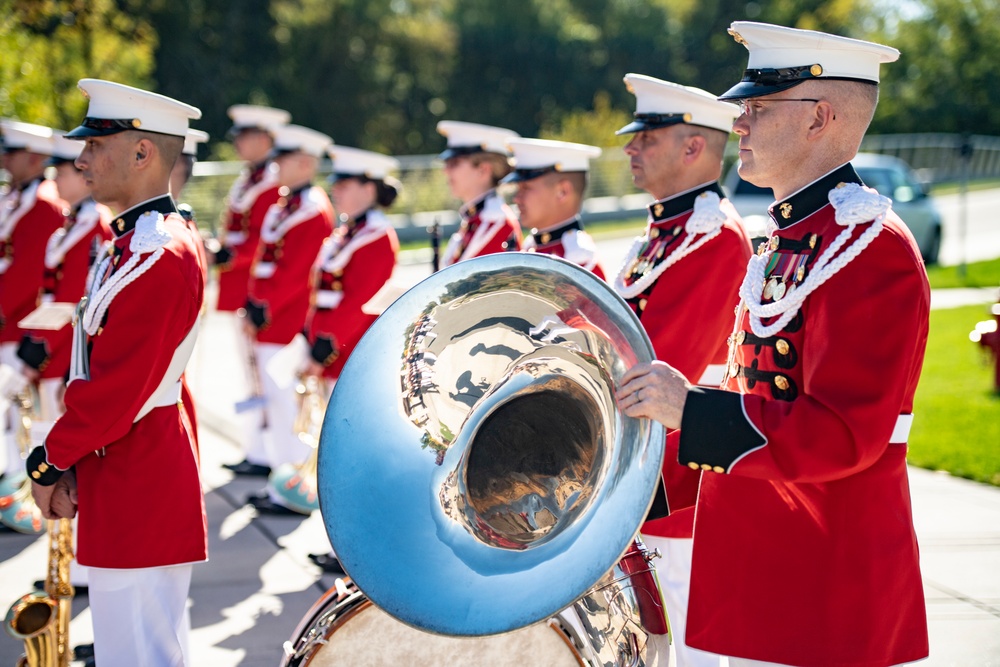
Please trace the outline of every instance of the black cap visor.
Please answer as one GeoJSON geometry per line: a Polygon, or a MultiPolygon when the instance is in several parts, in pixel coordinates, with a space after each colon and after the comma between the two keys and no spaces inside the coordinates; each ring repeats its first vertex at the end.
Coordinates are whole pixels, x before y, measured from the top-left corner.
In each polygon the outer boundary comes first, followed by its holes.
{"type": "Polygon", "coordinates": [[[501,183],[517,183],[532,180],[546,174],[559,171],[555,165],[552,166],[534,169],[516,169],[501,180],[501,183]]]}
{"type": "Polygon", "coordinates": [[[818,64],[784,68],[747,69],[744,73],[743,79],[729,90],[718,98],[723,101],[765,96],[791,88],[807,80],[819,78],[823,72],[822,66],[818,64]]]}
{"type": "Polygon", "coordinates": [[[616,135],[634,133],[646,130],[651,130],[678,124],[690,122],[692,116],[688,113],[680,114],[635,113],[633,121],[620,129],[616,131],[616,135]]]}
{"type": "Polygon", "coordinates": [[[461,146],[449,147],[437,156],[439,160],[447,160],[451,158],[466,156],[478,153],[487,152],[479,145],[475,145],[473,146],[461,146]]]}
{"type": "Polygon", "coordinates": [[[75,139],[85,139],[89,137],[102,136],[106,136],[119,133],[128,130],[136,130],[141,129],[141,123],[136,119],[106,119],[86,117],[79,126],[64,135],[66,138],[75,139]]]}

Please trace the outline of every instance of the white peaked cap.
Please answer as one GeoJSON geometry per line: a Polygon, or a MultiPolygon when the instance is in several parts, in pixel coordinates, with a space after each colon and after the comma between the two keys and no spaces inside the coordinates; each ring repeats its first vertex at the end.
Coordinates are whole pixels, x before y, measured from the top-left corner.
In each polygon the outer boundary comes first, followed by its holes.
{"type": "Polygon", "coordinates": [[[731,103],[719,101],[716,96],[698,88],[685,86],[641,74],[629,73],[623,78],[627,89],[635,95],[636,103],[635,120],[616,133],[621,134],[683,123],[716,129],[729,133],[734,119],[740,115],[739,107],[731,103]]]}
{"type": "Polygon", "coordinates": [[[736,99],[771,94],[811,79],[845,79],[879,83],[879,64],[897,61],[899,50],[888,46],[826,33],[755,22],[738,21],[732,23],[729,31],[736,41],[749,49],[749,59],[743,81],[725,93],[720,99],[736,99]]]}
{"type": "Polygon", "coordinates": [[[291,114],[287,111],[265,106],[242,104],[229,106],[228,113],[234,124],[234,129],[256,128],[268,131],[273,131],[275,127],[288,124],[291,119],[291,114]]]}
{"type": "Polygon", "coordinates": [[[335,178],[340,178],[354,176],[362,176],[374,180],[385,180],[390,171],[397,170],[401,164],[396,158],[375,152],[349,147],[333,145],[328,147],[327,151],[333,163],[332,171],[335,178]]]}
{"type": "Polygon", "coordinates": [[[165,96],[113,82],[95,79],[80,79],[78,86],[89,101],[87,114],[80,126],[69,132],[66,136],[78,138],[109,135],[129,129],[134,129],[185,138],[189,121],[201,118],[201,111],[195,107],[165,96]]]}
{"type": "Polygon", "coordinates": [[[516,171],[524,171],[553,168],[557,171],[566,172],[589,171],[589,160],[600,156],[602,151],[599,147],[569,142],[550,140],[517,138],[508,140],[508,145],[513,152],[516,171]]]}
{"type": "Polygon", "coordinates": [[[323,156],[326,149],[332,142],[332,138],[318,131],[298,125],[286,125],[274,127],[274,150],[279,153],[286,152],[301,152],[319,158],[323,156]]]}
{"type": "Polygon", "coordinates": [[[85,144],[78,140],[67,138],[61,133],[54,133],[52,139],[52,145],[51,156],[57,160],[74,161],[81,153],[85,144]]]}
{"type": "Polygon", "coordinates": [[[7,119],[1,119],[0,124],[0,130],[3,136],[3,143],[6,148],[13,148],[24,149],[30,152],[45,155],[51,155],[53,129],[44,126],[7,119]]]}
{"type": "Polygon", "coordinates": [[[520,137],[516,132],[503,128],[460,121],[442,120],[437,125],[437,131],[447,138],[447,149],[438,157],[442,159],[480,152],[486,152],[509,156],[510,152],[507,146],[508,139],[520,137]]]}
{"type": "Polygon", "coordinates": [[[189,128],[186,135],[182,152],[184,155],[197,156],[197,150],[198,144],[207,142],[209,138],[208,133],[194,128],[189,128]]]}

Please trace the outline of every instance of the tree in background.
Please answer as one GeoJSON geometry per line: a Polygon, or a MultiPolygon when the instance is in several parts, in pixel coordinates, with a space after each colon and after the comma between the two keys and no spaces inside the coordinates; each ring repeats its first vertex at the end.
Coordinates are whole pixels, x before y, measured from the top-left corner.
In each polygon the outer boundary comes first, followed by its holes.
{"type": "Polygon", "coordinates": [[[101,78],[139,86],[149,86],[157,35],[148,22],[136,16],[129,0],[0,0],[0,96],[0,115],[60,129],[69,129],[77,125],[85,114],[87,103],[76,87],[78,80],[85,77],[101,78]]]}
{"type": "Polygon", "coordinates": [[[445,144],[434,128],[441,118],[457,119],[508,127],[526,136],[601,127],[607,113],[633,113],[634,101],[621,82],[627,72],[637,72],[719,93],[740,79],[747,53],[725,33],[732,20],[757,20],[895,44],[903,53],[901,61],[883,68],[883,94],[872,132],[953,131],[1000,134],[1000,88],[992,71],[1000,50],[1000,7],[995,0],[913,0],[902,4],[887,0],[508,0],[135,0],[0,0],[0,114],[66,128],[78,121],[86,104],[73,90],[79,77],[94,76],[146,87],[198,106],[205,116],[195,125],[211,133],[216,156],[225,156],[226,107],[235,103],[267,104],[289,109],[295,122],[329,133],[338,143],[398,154],[437,153],[445,144]]]}
{"type": "Polygon", "coordinates": [[[879,31],[884,41],[900,49],[902,53],[898,62],[883,69],[879,111],[873,123],[872,133],[929,132],[966,132],[974,134],[1000,135],[1000,77],[996,70],[1000,57],[1000,4],[993,0],[926,0],[907,5],[905,13],[900,9],[883,17],[879,31]]]}

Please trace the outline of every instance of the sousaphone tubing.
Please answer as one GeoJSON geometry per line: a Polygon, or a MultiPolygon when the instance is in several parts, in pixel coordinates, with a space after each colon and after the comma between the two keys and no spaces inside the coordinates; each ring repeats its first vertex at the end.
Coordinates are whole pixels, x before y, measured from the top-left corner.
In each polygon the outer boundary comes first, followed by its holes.
{"type": "Polygon", "coordinates": [[[329,404],[322,429],[318,458],[318,489],[325,526],[344,570],[374,604],[403,622],[428,632],[456,636],[480,636],[507,632],[553,616],[589,590],[627,551],[650,505],[663,458],[664,432],[658,423],[626,417],[617,407],[613,393],[625,370],[654,358],[651,344],[631,309],[605,282],[573,263],[537,253],[504,253],[457,263],[424,280],[395,301],[366,333],[344,367],[329,404]]]}

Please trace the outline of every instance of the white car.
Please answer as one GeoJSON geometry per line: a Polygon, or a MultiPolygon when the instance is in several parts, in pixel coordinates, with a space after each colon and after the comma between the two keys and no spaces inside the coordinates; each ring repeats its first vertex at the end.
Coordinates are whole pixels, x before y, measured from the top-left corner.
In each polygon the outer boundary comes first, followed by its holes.
{"type": "MultiPolygon", "coordinates": [[[[942,223],[940,214],[935,205],[932,197],[928,195],[905,162],[895,157],[877,154],[860,153],[851,161],[864,183],[893,200],[893,209],[907,225],[916,239],[925,263],[929,264],[936,263],[941,244],[942,223]]],[[[771,190],[750,184],[738,177],[738,161],[729,171],[723,184],[724,189],[737,210],[742,216],[756,248],[757,241],[766,235],[767,209],[775,201],[771,190]]]]}

